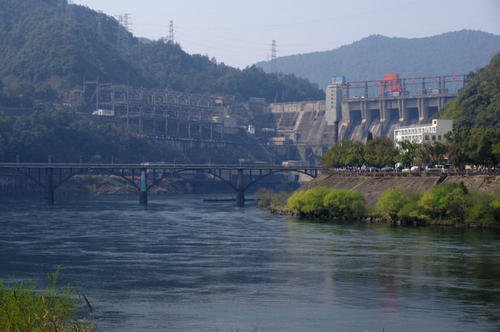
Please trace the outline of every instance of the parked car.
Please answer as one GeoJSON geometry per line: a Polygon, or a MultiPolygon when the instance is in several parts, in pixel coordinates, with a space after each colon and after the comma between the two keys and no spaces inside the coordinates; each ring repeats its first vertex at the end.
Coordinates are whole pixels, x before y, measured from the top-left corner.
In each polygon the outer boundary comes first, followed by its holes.
{"type": "Polygon", "coordinates": [[[382,167],[381,170],[383,172],[393,172],[394,170],[394,168],[390,166],[384,166],[386,167],[382,167]]]}
{"type": "Polygon", "coordinates": [[[366,172],[379,172],[380,170],[380,169],[376,167],[363,165],[361,168],[361,171],[366,172]]]}
{"type": "Polygon", "coordinates": [[[410,173],[415,174],[416,174],[420,173],[421,169],[420,166],[412,166],[410,169],[410,173]]]}
{"type": "Polygon", "coordinates": [[[430,166],[426,166],[425,169],[426,174],[440,174],[448,172],[444,165],[432,165],[430,166]]]}

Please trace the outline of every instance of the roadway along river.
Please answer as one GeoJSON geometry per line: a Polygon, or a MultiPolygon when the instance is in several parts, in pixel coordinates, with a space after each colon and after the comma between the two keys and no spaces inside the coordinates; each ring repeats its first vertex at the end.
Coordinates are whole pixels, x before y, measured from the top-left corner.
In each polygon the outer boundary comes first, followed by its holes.
{"type": "Polygon", "coordinates": [[[60,286],[68,282],[88,297],[94,306],[96,323],[100,331],[137,331],[160,330],[187,331],[444,331],[487,331],[500,329],[500,231],[392,227],[385,225],[338,225],[296,221],[289,218],[270,215],[251,204],[241,210],[230,203],[203,203],[200,196],[163,196],[153,198],[147,211],[137,205],[137,197],[107,197],[59,201],[51,208],[38,201],[0,199],[0,277],[7,281],[32,280],[41,285],[46,285],[45,274],[62,265],[60,286]]]}

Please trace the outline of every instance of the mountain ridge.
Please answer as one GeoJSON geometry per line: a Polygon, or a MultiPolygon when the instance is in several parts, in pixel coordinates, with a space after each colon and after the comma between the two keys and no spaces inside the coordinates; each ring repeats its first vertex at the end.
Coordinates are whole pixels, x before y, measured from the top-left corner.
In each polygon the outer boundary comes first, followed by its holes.
{"type": "MultiPolygon", "coordinates": [[[[276,59],[276,67],[283,73],[292,73],[300,77],[306,78],[322,87],[326,86],[332,76],[344,75],[350,81],[378,79],[382,78],[384,73],[397,72],[403,77],[415,77],[454,74],[466,74],[485,66],[496,53],[500,51],[500,36],[491,33],[473,30],[461,30],[448,32],[434,36],[414,38],[396,37],[388,37],[377,34],[363,38],[350,44],[344,45],[332,50],[285,56],[276,59]]],[[[255,65],[270,73],[271,65],[269,61],[263,61],[255,65]]]]}
{"type": "Polygon", "coordinates": [[[169,89],[189,93],[225,94],[233,95],[242,100],[252,97],[260,97],[272,101],[292,101],[323,98],[324,94],[317,86],[303,79],[289,75],[267,74],[255,66],[248,67],[242,70],[230,67],[212,60],[207,56],[187,54],[179,45],[161,40],[148,42],[134,36],[114,18],[81,5],[70,4],[65,0],[0,0],[0,99],[5,104],[19,104],[18,97],[25,100],[49,100],[60,99],[64,92],[80,86],[84,80],[95,80],[117,84],[124,84],[137,87],[169,89]]]}

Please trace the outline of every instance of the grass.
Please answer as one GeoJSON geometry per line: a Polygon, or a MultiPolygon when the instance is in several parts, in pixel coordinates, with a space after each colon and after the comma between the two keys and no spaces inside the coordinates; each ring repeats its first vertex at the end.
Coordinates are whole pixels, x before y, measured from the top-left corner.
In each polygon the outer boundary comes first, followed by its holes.
{"type": "Polygon", "coordinates": [[[44,290],[39,290],[36,285],[32,283],[26,284],[22,282],[13,285],[7,286],[0,280],[0,331],[26,332],[35,331],[66,331],[85,332],[96,331],[94,324],[87,320],[77,319],[78,302],[75,298],[83,298],[88,312],[91,317],[92,313],[92,307],[85,295],[80,296],[68,285],[65,289],[58,290],[56,286],[59,270],[59,267],[55,272],[48,275],[48,287],[44,290]]]}

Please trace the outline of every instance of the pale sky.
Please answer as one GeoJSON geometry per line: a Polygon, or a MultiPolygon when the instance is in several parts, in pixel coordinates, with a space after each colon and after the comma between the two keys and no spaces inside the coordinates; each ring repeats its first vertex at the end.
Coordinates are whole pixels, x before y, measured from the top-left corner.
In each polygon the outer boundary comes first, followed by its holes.
{"type": "Polygon", "coordinates": [[[374,34],[379,34],[391,37],[426,37],[446,32],[467,29],[480,30],[500,35],[500,0],[290,0],[140,0],[75,0],[71,3],[84,5],[112,16],[128,13],[131,14],[131,32],[138,37],[144,37],[155,40],[168,36],[169,24],[170,19],[174,22],[174,39],[188,53],[206,55],[228,65],[241,68],[270,58],[272,39],[276,40],[278,57],[294,54],[330,50],[374,34]]]}

